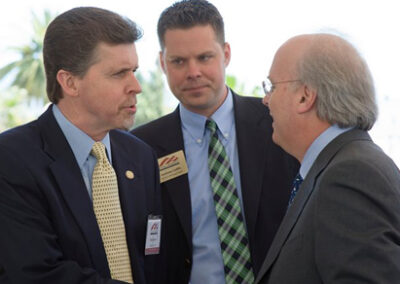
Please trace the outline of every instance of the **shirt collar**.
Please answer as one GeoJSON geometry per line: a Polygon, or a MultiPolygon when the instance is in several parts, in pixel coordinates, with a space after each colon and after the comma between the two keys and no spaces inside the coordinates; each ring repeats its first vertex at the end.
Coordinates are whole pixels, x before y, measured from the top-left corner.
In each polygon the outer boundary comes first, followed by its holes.
{"type": "Polygon", "coordinates": [[[228,139],[230,135],[231,130],[234,123],[234,117],[233,112],[234,114],[233,101],[232,94],[229,88],[228,89],[228,93],[227,97],[222,105],[216,111],[211,117],[216,123],[220,131],[226,139],[228,139]]]}
{"type": "MultiPolygon", "coordinates": [[[[56,120],[65,136],[72,150],[80,168],[81,168],[87,159],[95,142],[94,140],[81,130],[73,124],[65,117],[57,106],[58,105],[53,105],[52,110],[56,120]]],[[[104,144],[107,150],[108,157],[111,164],[111,151],[109,134],[108,132],[101,142],[104,144]]]]}
{"type": "Polygon", "coordinates": [[[336,124],[329,127],[316,138],[311,145],[307,150],[303,160],[301,164],[300,170],[300,174],[304,179],[308,173],[311,167],[315,161],[322,150],[334,139],[341,134],[352,129],[352,127],[346,128],[341,128],[336,124]]]}
{"type": "MultiPolygon", "coordinates": [[[[232,127],[234,123],[233,106],[233,100],[231,91],[228,87],[228,93],[226,98],[222,105],[219,107],[211,117],[216,123],[219,129],[225,138],[229,138],[232,127]]],[[[187,109],[180,103],[179,108],[182,125],[196,141],[202,140],[205,132],[205,123],[208,118],[202,115],[198,114],[192,112],[187,109]]]]}

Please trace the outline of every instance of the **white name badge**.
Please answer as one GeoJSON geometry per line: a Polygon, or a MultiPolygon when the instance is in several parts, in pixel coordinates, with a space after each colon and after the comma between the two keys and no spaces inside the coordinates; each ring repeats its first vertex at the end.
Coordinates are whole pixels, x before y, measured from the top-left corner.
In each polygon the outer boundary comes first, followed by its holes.
{"type": "Polygon", "coordinates": [[[160,249],[161,231],[161,220],[162,222],[161,216],[148,215],[147,230],[146,236],[145,251],[145,255],[150,255],[159,254],[160,249]]]}

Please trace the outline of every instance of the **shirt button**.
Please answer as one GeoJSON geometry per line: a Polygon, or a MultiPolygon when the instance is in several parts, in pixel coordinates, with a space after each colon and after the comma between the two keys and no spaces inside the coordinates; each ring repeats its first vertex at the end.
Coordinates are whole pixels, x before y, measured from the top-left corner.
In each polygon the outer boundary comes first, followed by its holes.
{"type": "Polygon", "coordinates": [[[200,144],[202,141],[202,139],[197,139],[196,142],[200,144]]]}

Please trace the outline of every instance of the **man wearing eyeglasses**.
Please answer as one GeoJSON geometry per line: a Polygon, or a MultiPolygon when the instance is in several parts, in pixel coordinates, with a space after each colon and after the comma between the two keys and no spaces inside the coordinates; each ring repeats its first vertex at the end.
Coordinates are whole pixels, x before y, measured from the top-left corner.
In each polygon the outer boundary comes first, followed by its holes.
{"type": "Polygon", "coordinates": [[[369,283],[399,283],[400,273],[400,172],[394,163],[371,139],[367,132],[375,122],[377,115],[374,86],[367,64],[352,45],[340,37],[328,34],[313,34],[294,37],[281,46],[275,55],[268,79],[263,85],[266,93],[264,103],[269,107],[273,122],[273,140],[301,163],[299,174],[296,178],[288,209],[256,280],[257,284],[295,284],[350,283],[354,284],[369,283]]]}
{"type": "MultiPolygon", "coordinates": [[[[161,177],[166,173],[175,173],[162,180],[163,216],[163,239],[167,241],[162,246],[168,257],[168,277],[165,283],[217,284],[230,283],[253,283],[255,275],[259,269],[286,209],[292,182],[298,167],[297,162],[271,141],[272,127],[268,110],[259,99],[239,96],[225,85],[225,68],[229,64],[231,53],[229,44],[225,42],[223,20],[217,9],[209,2],[202,0],[190,0],[176,3],[162,13],[158,23],[158,33],[161,46],[160,60],[171,90],[180,102],[178,108],[172,113],[137,129],[132,132],[153,147],[160,159],[161,177]],[[209,155],[211,148],[211,130],[206,127],[211,122],[216,130],[214,137],[222,144],[228,157],[230,167],[234,177],[233,188],[239,200],[236,210],[227,205],[225,213],[231,219],[231,215],[235,210],[245,229],[241,240],[227,228],[229,222],[217,214],[220,197],[215,194],[211,175],[213,171],[209,155]],[[228,238],[238,247],[235,253],[230,253],[221,230],[229,231],[228,238]],[[179,171],[176,163],[187,163],[189,172],[179,171]],[[242,266],[242,274],[235,269],[242,266]],[[237,260],[242,263],[233,264],[237,260]]],[[[221,189],[224,194],[228,189],[221,189]]]]}

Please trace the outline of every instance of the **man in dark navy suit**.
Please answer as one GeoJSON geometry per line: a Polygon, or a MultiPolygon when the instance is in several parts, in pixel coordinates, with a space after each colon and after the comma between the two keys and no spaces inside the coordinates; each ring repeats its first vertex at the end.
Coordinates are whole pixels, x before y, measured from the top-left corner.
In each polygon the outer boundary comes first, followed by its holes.
{"type": "MultiPolygon", "coordinates": [[[[90,283],[130,283],[113,279],[104,242],[92,202],[93,195],[92,176],[97,159],[91,152],[93,144],[101,142],[105,148],[107,157],[116,175],[118,196],[122,215],[122,228],[125,232],[124,241],[129,263],[127,267],[135,283],[161,283],[154,278],[159,274],[155,269],[160,267],[158,255],[145,255],[146,229],[149,220],[160,214],[159,172],[156,159],[151,148],[130,134],[117,129],[127,129],[132,126],[136,109],[136,96],[142,90],[134,74],[138,67],[138,59],[134,42],[141,36],[134,22],[104,9],[82,7],[73,9],[58,16],[49,26],[45,34],[43,55],[47,80],[47,93],[52,105],[35,121],[0,134],[0,283],[63,283],[67,284],[90,283]]],[[[117,270],[122,263],[116,263],[117,270]]]]}

